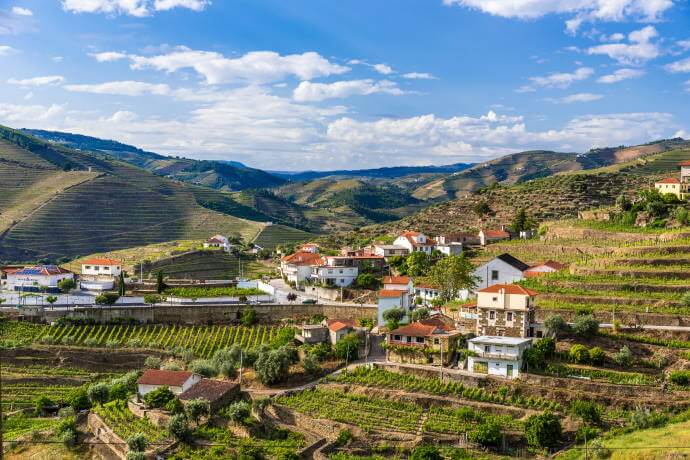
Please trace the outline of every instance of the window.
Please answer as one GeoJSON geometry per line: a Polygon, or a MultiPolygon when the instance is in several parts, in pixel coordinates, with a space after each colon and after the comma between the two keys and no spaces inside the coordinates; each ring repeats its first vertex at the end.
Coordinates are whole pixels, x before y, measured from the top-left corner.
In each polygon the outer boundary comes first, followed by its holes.
{"type": "Polygon", "coordinates": [[[424,343],[424,338],[422,337],[416,337],[416,342],[419,343],[424,343]]]}
{"type": "Polygon", "coordinates": [[[489,319],[491,320],[495,320],[496,312],[494,311],[489,311],[489,319]]]}
{"type": "Polygon", "coordinates": [[[394,340],[399,341],[401,340],[401,336],[399,335],[394,335],[394,340]]]}
{"type": "Polygon", "coordinates": [[[412,337],[408,337],[410,336],[406,337],[406,341],[409,343],[413,342],[412,341],[412,337]]]}
{"type": "Polygon", "coordinates": [[[491,280],[494,281],[498,280],[499,278],[499,271],[497,270],[492,270],[491,273],[491,280]]]}
{"type": "Polygon", "coordinates": [[[506,312],[506,321],[508,322],[512,322],[513,320],[513,312],[506,312]]]}
{"type": "Polygon", "coordinates": [[[484,352],[486,353],[490,353],[491,351],[491,346],[489,345],[485,345],[484,348],[484,352]]]}
{"type": "Polygon", "coordinates": [[[498,301],[498,297],[493,297],[492,300],[493,302],[497,302],[498,301]]]}
{"type": "Polygon", "coordinates": [[[434,344],[438,344],[436,345],[440,344],[440,339],[436,338],[434,340],[434,344]]]}
{"type": "Polygon", "coordinates": [[[85,266],[85,269],[89,270],[93,267],[90,266],[85,266]]]}
{"type": "Polygon", "coordinates": [[[94,266],[94,270],[97,271],[99,271],[99,266],[94,266]]]}

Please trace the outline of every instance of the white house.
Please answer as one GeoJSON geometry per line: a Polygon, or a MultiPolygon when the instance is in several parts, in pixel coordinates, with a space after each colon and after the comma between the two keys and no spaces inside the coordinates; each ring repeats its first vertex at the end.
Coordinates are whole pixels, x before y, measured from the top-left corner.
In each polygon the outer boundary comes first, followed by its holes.
{"type": "Polygon", "coordinates": [[[507,253],[500,255],[480,266],[473,272],[474,276],[478,278],[477,289],[489,287],[495,284],[510,284],[520,280],[524,279],[524,273],[529,267],[528,265],[507,253]]]}
{"type": "Polygon", "coordinates": [[[512,379],[518,377],[522,368],[522,359],[524,351],[532,346],[532,338],[499,337],[493,336],[481,336],[468,340],[468,348],[471,353],[468,359],[468,370],[475,373],[495,376],[512,379]]]}
{"type": "Polygon", "coordinates": [[[414,293],[414,287],[413,282],[411,278],[406,276],[386,276],[383,278],[384,290],[391,290],[404,291],[408,293],[414,293]]]}
{"type": "Polygon", "coordinates": [[[438,244],[435,248],[442,253],[447,256],[454,255],[461,255],[463,251],[463,244],[459,242],[453,242],[445,244],[438,244]]]}
{"type": "Polygon", "coordinates": [[[387,259],[391,257],[398,256],[404,256],[410,253],[408,248],[403,246],[397,245],[390,245],[374,244],[373,247],[373,253],[378,256],[381,256],[387,259]]]}
{"type": "Polygon", "coordinates": [[[152,391],[164,386],[169,388],[174,394],[178,395],[186,391],[191,388],[202,380],[202,376],[188,371],[172,371],[147,369],[137,381],[138,389],[138,395],[143,396],[152,391]]]}
{"type": "Polygon", "coordinates": [[[402,308],[408,314],[414,306],[413,302],[414,290],[414,286],[411,278],[404,276],[387,276],[383,278],[384,288],[378,292],[378,324],[382,326],[385,322],[383,319],[383,313],[387,310],[394,308],[402,308]]]}
{"type": "Polygon", "coordinates": [[[512,235],[503,228],[499,230],[480,230],[479,235],[480,245],[484,246],[490,243],[505,240],[509,240],[512,235]]]}
{"type": "Polygon", "coordinates": [[[41,266],[26,267],[16,271],[7,273],[6,287],[10,290],[21,291],[39,292],[44,290],[48,292],[58,292],[58,283],[64,279],[74,279],[74,273],[55,265],[39,265],[41,266]]]}
{"type": "Polygon", "coordinates": [[[361,328],[358,328],[354,320],[348,319],[329,319],[324,321],[329,331],[329,340],[332,345],[335,345],[341,339],[346,335],[361,328]]]}
{"type": "Polygon", "coordinates": [[[317,266],[322,265],[322,257],[317,253],[299,251],[290,255],[282,257],[281,262],[281,274],[288,282],[299,283],[311,278],[313,273],[313,266],[317,266]]]}
{"type": "Polygon", "coordinates": [[[316,243],[306,243],[300,246],[300,251],[303,252],[307,252],[315,254],[318,254],[320,250],[320,245],[316,243]]]}
{"type": "Polygon", "coordinates": [[[354,266],[349,267],[345,266],[320,265],[312,267],[311,280],[330,286],[346,287],[352,284],[356,279],[358,275],[358,268],[354,266]]]}
{"type": "Polygon", "coordinates": [[[228,238],[222,235],[217,234],[213,236],[207,240],[204,244],[204,248],[218,248],[227,251],[230,249],[230,244],[228,238]]]}
{"type": "Polygon", "coordinates": [[[423,252],[429,254],[431,254],[435,247],[436,241],[419,232],[407,231],[395,239],[393,243],[394,245],[406,248],[410,252],[423,252]]]}
{"type": "Polygon", "coordinates": [[[122,266],[121,261],[108,258],[91,258],[81,263],[81,276],[88,276],[107,277],[111,278],[118,277],[122,270],[122,266]]]}
{"type": "Polygon", "coordinates": [[[415,295],[417,299],[421,299],[424,305],[428,305],[434,300],[440,297],[440,290],[436,287],[430,284],[426,283],[414,284],[415,295]]]}

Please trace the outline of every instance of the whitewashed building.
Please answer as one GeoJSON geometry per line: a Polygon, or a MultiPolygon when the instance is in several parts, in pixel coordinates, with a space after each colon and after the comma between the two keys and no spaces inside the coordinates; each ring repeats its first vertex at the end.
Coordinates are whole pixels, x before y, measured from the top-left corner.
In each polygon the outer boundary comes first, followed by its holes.
{"type": "Polygon", "coordinates": [[[381,256],[387,259],[392,257],[399,256],[403,256],[408,255],[410,251],[406,247],[398,245],[392,245],[374,244],[373,247],[373,253],[376,255],[381,256]]]}
{"type": "Polygon", "coordinates": [[[115,285],[116,278],[119,277],[122,271],[122,265],[121,261],[104,257],[102,258],[93,258],[83,261],[81,265],[80,287],[85,290],[99,291],[112,289],[115,285]]]}
{"type": "Polygon", "coordinates": [[[436,249],[446,256],[455,255],[461,255],[463,252],[463,244],[459,242],[453,242],[445,244],[437,244],[436,249]]]}
{"type": "Polygon", "coordinates": [[[230,250],[230,245],[229,240],[227,237],[218,234],[213,236],[206,241],[203,245],[206,249],[215,248],[222,249],[226,251],[230,250]]]}
{"type": "Polygon", "coordinates": [[[532,338],[501,337],[493,336],[481,336],[468,340],[468,348],[471,353],[468,359],[468,370],[475,373],[501,377],[510,379],[518,377],[521,371],[523,362],[522,358],[525,350],[531,347],[532,343],[532,338]]]}
{"type": "Polygon", "coordinates": [[[435,249],[436,241],[419,232],[407,231],[395,239],[393,243],[394,245],[406,248],[410,253],[415,252],[423,252],[429,254],[435,249]]]}
{"type": "Polygon", "coordinates": [[[313,270],[313,266],[317,266],[322,264],[322,257],[317,253],[299,251],[292,254],[285,256],[281,259],[281,264],[280,268],[282,276],[289,282],[296,283],[301,283],[312,277],[313,270]]]}
{"type": "Polygon", "coordinates": [[[138,395],[141,397],[152,391],[165,386],[169,388],[174,394],[178,395],[191,388],[202,380],[202,376],[188,371],[172,371],[147,369],[137,381],[138,389],[138,395]]]}
{"type": "Polygon", "coordinates": [[[17,291],[39,292],[43,291],[50,292],[59,292],[58,283],[64,279],[74,279],[74,275],[72,272],[55,265],[41,265],[39,266],[26,267],[16,271],[7,273],[6,285],[7,289],[17,291]]]}
{"type": "Polygon", "coordinates": [[[384,288],[378,292],[378,324],[382,326],[385,322],[383,319],[383,313],[388,310],[394,308],[402,308],[408,316],[414,306],[413,297],[415,292],[413,282],[411,278],[406,276],[387,276],[383,278],[384,288]]]}
{"type": "Polygon", "coordinates": [[[358,275],[358,267],[349,267],[325,265],[321,265],[312,267],[311,280],[329,286],[346,287],[351,285],[356,279],[358,275]]]}
{"type": "Polygon", "coordinates": [[[474,276],[478,278],[476,289],[486,288],[496,284],[510,284],[520,280],[524,279],[524,272],[530,268],[527,264],[509,254],[505,253],[500,255],[480,266],[473,272],[474,276]]]}

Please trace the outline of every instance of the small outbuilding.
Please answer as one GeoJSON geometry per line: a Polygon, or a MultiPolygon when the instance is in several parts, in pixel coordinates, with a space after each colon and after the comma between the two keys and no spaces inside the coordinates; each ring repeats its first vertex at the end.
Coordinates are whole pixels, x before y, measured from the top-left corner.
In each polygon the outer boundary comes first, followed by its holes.
{"type": "Polygon", "coordinates": [[[172,371],[147,369],[137,381],[138,389],[138,395],[143,396],[150,392],[162,387],[167,387],[175,394],[179,395],[193,387],[202,380],[202,376],[193,372],[185,371],[172,371]]]}
{"type": "Polygon", "coordinates": [[[237,398],[240,391],[240,384],[230,381],[203,378],[196,384],[179,395],[180,401],[184,403],[198,399],[208,401],[211,413],[225,406],[237,398]]]}

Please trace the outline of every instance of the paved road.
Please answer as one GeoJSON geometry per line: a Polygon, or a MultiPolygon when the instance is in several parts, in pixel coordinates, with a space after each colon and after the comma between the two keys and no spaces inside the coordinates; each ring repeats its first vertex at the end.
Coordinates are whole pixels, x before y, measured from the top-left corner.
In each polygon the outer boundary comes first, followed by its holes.
{"type": "Polygon", "coordinates": [[[275,295],[277,303],[290,303],[287,299],[287,295],[290,293],[297,295],[297,300],[293,301],[296,303],[301,303],[305,300],[315,300],[321,303],[332,305],[362,307],[371,307],[376,305],[366,304],[362,304],[351,302],[342,302],[334,301],[322,298],[300,291],[294,289],[281,278],[278,278],[270,280],[269,284],[277,290],[275,295]]]}
{"type": "MultiPolygon", "coordinates": [[[[68,294],[52,294],[26,293],[22,294],[12,291],[4,291],[0,292],[0,298],[4,299],[2,305],[6,307],[11,306],[23,305],[28,306],[41,306],[50,307],[50,304],[45,299],[51,295],[57,297],[57,301],[55,302],[55,306],[93,305],[97,293],[76,290],[68,294]]],[[[143,297],[136,296],[118,298],[116,305],[143,304],[143,297]]]]}

